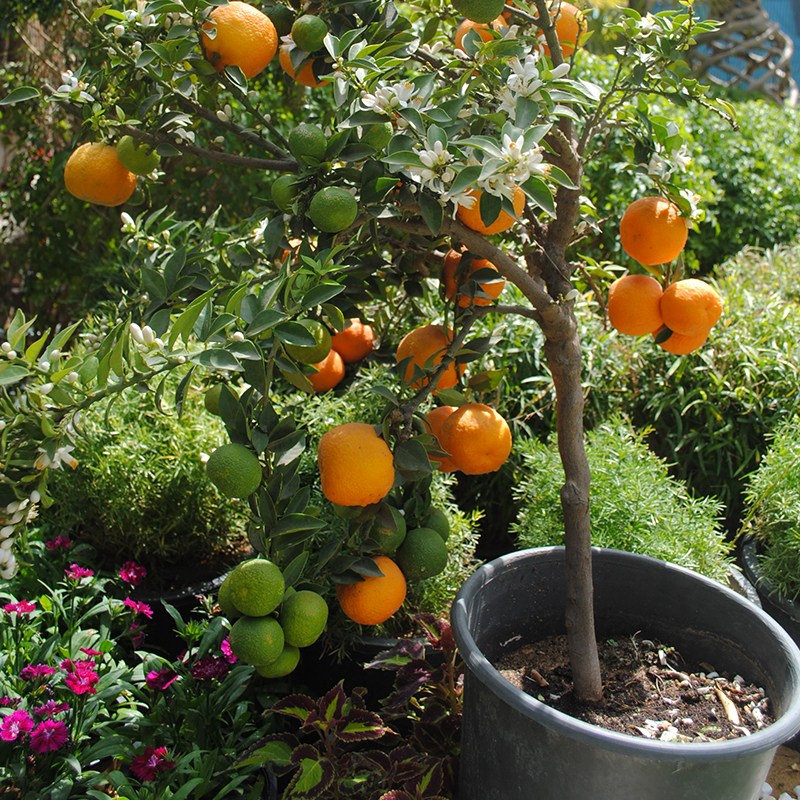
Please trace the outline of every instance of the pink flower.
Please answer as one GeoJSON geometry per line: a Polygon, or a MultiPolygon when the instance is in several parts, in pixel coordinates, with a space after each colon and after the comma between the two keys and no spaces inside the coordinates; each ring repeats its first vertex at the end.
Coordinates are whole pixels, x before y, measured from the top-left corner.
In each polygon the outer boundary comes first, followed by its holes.
{"type": "Polygon", "coordinates": [[[148,673],[145,679],[147,687],[154,690],[164,690],[178,678],[178,673],[171,669],[166,668],[159,671],[153,670],[148,673]]]}
{"type": "Polygon", "coordinates": [[[136,613],[142,613],[150,620],[153,616],[152,609],[146,603],[134,601],[129,597],[123,601],[123,605],[124,605],[132,609],[136,613]]]}
{"type": "Polygon", "coordinates": [[[70,660],[66,660],[61,663],[60,667],[68,673],[65,679],[67,685],[76,695],[87,694],[95,694],[96,690],[94,687],[100,678],[94,670],[94,662],[83,660],[74,662],[70,660]]]}
{"type": "Polygon", "coordinates": [[[130,771],[138,778],[143,781],[153,781],[156,775],[173,768],[175,765],[175,761],[168,761],[166,758],[167,753],[166,748],[162,747],[155,749],[151,746],[147,746],[142,754],[133,758],[131,762],[130,771]]]}
{"type": "Polygon", "coordinates": [[[50,540],[45,543],[46,548],[52,551],[61,548],[68,549],[71,544],[70,538],[59,535],[54,540],[50,540]]]}
{"type": "Polygon", "coordinates": [[[31,601],[18,601],[20,602],[7,604],[2,607],[5,612],[10,613],[16,613],[20,614],[33,612],[35,610],[36,606],[35,602],[31,601]]]}
{"type": "Polygon", "coordinates": [[[92,570],[82,567],[75,563],[72,563],[69,568],[64,571],[68,579],[74,580],[78,581],[85,577],[91,577],[95,574],[92,570]]]}
{"type": "Polygon", "coordinates": [[[224,657],[220,657],[206,656],[196,661],[192,666],[190,670],[191,676],[197,680],[207,681],[214,679],[220,679],[226,675],[230,667],[224,657]]]}
{"type": "Polygon", "coordinates": [[[145,568],[133,561],[127,561],[122,566],[119,572],[120,578],[132,586],[137,586],[143,581],[146,576],[147,572],[145,568]]]}
{"type": "Polygon", "coordinates": [[[24,681],[34,680],[52,675],[56,672],[56,668],[43,664],[30,665],[30,663],[20,671],[20,676],[24,681]]]}
{"type": "Polygon", "coordinates": [[[130,627],[131,640],[134,646],[138,647],[144,642],[145,638],[144,631],[138,623],[134,622],[130,627]]]}
{"type": "Polygon", "coordinates": [[[237,661],[237,657],[234,655],[229,643],[229,638],[226,637],[222,642],[220,648],[228,662],[232,664],[237,661]]]}
{"type": "Polygon", "coordinates": [[[81,652],[85,653],[87,655],[94,657],[99,657],[104,654],[100,651],[96,650],[92,648],[80,648],[81,652]]]}
{"type": "Polygon", "coordinates": [[[32,732],[30,736],[30,745],[35,754],[57,750],[66,743],[69,737],[69,733],[65,724],[61,721],[45,720],[40,723],[32,732]]]}
{"type": "Polygon", "coordinates": [[[19,737],[32,730],[33,726],[33,719],[26,711],[18,709],[14,711],[9,715],[3,718],[2,723],[0,723],[0,738],[5,741],[14,741],[19,737]]]}
{"type": "Polygon", "coordinates": [[[70,706],[69,703],[63,702],[57,702],[51,699],[45,702],[44,704],[33,709],[35,714],[42,717],[51,716],[69,710],[70,706]]]}
{"type": "Polygon", "coordinates": [[[21,698],[12,698],[7,695],[2,696],[4,697],[0,697],[0,707],[15,707],[20,704],[21,698]]]}

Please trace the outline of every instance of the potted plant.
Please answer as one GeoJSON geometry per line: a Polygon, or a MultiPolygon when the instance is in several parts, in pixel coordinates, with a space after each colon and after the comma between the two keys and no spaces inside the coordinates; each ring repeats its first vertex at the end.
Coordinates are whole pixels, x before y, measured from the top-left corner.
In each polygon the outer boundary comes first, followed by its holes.
{"type": "Polygon", "coordinates": [[[745,536],[742,545],[742,561],[745,574],[755,587],[764,609],[783,626],[796,642],[800,641],[800,610],[797,603],[800,587],[797,578],[797,570],[800,551],[798,544],[798,522],[800,510],[800,463],[797,456],[800,451],[800,425],[797,418],[790,418],[774,432],[767,450],[758,468],[750,475],[746,500],[746,515],[739,534],[745,536]]]}
{"type": "MultiPolygon", "coordinates": [[[[215,212],[203,223],[180,224],[162,211],[121,214],[132,262],[140,266],[141,292],[121,303],[118,319],[89,358],[65,351],[74,328],[33,338],[31,321],[18,314],[7,329],[0,378],[6,392],[0,403],[7,539],[24,538],[26,507],[48,502],[48,470],[70,463],[75,411],[137,384],[163,400],[164,372],[180,371],[173,407],[179,411],[195,374],[222,375],[240,389],[217,397],[236,461],[210,458],[208,468],[232,496],[247,499],[253,515],[249,538],[262,555],[279,562],[286,587],[314,590],[323,572],[361,624],[374,623],[373,604],[390,615],[404,599],[402,575],[390,568],[373,532],[393,507],[386,496],[398,489],[417,524],[428,522],[425,485],[433,470],[493,471],[511,451],[511,428],[490,405],[503,377],[502,365],[487,364],[504,315],[520,314],[538,322],[557,397],[558,445],[564,469],[564,598],[576,697],[594,703],[602,697],[593,600],[589,497],[590,474],[583,443],[580,337],[573,309],[583,290],[601,294],[597,281],[614,277],[576,262],[568,251],[599,224],[582,195],[583,164],[602,155],[606,132],[619,127],[632,136],[631,169],[652,194],[633,199],[621,221],[622,247],[642,268],[613,282],[606,308],[619,333],[655,336],[655,345],[679,356],[701,347],[721,312],[722,300],[707,282],[680,279],[688,218],[696,211],[680,133],[666,118],[649,118],[648,93],[708,104],[727,117],[727,105],[710,100],[681,58],[697,34],[714,29],[687,10],[643,16],[626,8],[603,27],[618,38],[617,66],[603,86],[575,72],[584,28],[579,11],[567,3],[510,4],[459,0],[445,11],[437,1],[400,11],[378,1],[333,8],[271,6],[268,15],[238,1],[213,7],[196,0],[157,1],[122,12],[107,8],[90,20],[77,3],[71,10],[100,41],[95,58],[44,92],[85,122],[86,140],[71,154],[64,178],[69,192],[96,205],[117,206],[132,197],[140,171],[149,190],[157,193],[163,161],[198,158],[226,171],[283,172],[251,219],[226,227],[215,212]],[[318,450],[323,495],[355,523],[349,537],[318,550],[317,537],[324,527],[298,471],[309,437],[282,401],[289,387],[324,392],[349,371],[331,355],[327,337],[376,320],[393,346],[404,388],[375,387],[386,406],[379,428],[352,419],[325,432],[318,450]],[[430,294],[430,269],[439,270],[445,313],[407,330],[418,297],[430,294]],[[286,87],[306,86],[303,112],[286,99],[286,87]],[[264,32],[256,49],[238,46],[250,29],[264,32]],[[377,603],[358,601],[360,590],[378,585],[377,603]],[[133,160],[123,143],[129,135],[142,144],[133,160]],[[493,302],[505,283],[512,303],[493,302]]],[[[756,758],[733,749],[752,774],[740,783],[750,791],[778,737],[797,724],[795,688],[769,684],[782,716],[771,732],[748,737],[756,758]]],[[[444,552],[429,530],[430,559],[406,558],[406,571],[422,577],[444,552]]],[[[461,602],[454,617],[470,670],[480,659],[460,622],[461,602]]],[[[42,92],[24,85],[9,93],[4,103],[26,102],[42,92]]],[[[13,545],[2,563],[1,574],[13,573],[13,545]]],[[[794,677],[796,650],[777,647],[791,658],[786,671],[794,677]]],[[[461,792],[486,792],[485,783],[471,782],[461,792]]],[[[755,629],[780,636],[764,619],[755,629]]]]}

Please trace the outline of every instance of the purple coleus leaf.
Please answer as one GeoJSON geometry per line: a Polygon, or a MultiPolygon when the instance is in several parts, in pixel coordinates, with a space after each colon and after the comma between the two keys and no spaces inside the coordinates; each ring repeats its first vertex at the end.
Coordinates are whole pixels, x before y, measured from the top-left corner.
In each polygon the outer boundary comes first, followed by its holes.
{"type": "Polygon", "coordinates": [[[376,669],[395,670],[412,661],[424,659],[425,654],[424,647],[420,642],[409,640],[402,640],[390,648],[380,653],[370,662],[364,665],[367,668],[376,669]]]}
{"type": "Polygon", "coordinates": [[[405,665],[399,669],[395,681],[395,691],[385,700],[385,707],[390,710],[395,710],[404,706],[419,689],[429,682],[432,672],[430,666],[424,661],[415,661],[405,665]]]}
{"type": "Polygon", "coordinates": [[[317,704],[309,697],[304,695],[294,694],[281,699],[272,706],[271,711],[295,718],[303,722],[307,719],[309,715],[317,710],[317,704]]]}
{"type": "Polygon", "coordinates": [[[320,700],[318,704],[319,716],[322,721],[330,723],[342,716],[346,711],[348,700],[343,688],[343,682],[341,681],[325,694],[320,700]]]}
{"type": "Polygon", "coordinates": [[[409,793],[414,800],[436,800],[439,796],[442,786],[442,772],[441,765],[438,761],[434,761],[431,765],[429,769],[420,776],[404,784],[402,788],[409,793]]]}
{"type": "Polygon", "coordinates": [[[421,625],[425,630],[429,643],[436,649],[452,651],[456,649],[456,644],[449,621],[431,614],[424,613],[414,615],[413,619],[421,625]]]}
{"type": "Polygon", "coordinates": [[[336,729],[336,736],[343,742],[351,742],[373,740],[380,738],[392,730],[383,724],[380,716],[365,709],[350,709],[346,717],[339,720],[336,729]]]}
{"type": "Polygon", "coordinates": [[[381,795],[380,796],[379,800],[415,800],[415,798],[404,791],[395,789],[381,795]]]}
{"type": "Polygon", "coordinates": [[[328,759],[324,757],[311,745],[302,745],[293,752],[292,761],[297,769],[282,797],[286,800],[313,800],[330,797],[329,789],[334,780],[335,772],[334,764],[328,759]]]}

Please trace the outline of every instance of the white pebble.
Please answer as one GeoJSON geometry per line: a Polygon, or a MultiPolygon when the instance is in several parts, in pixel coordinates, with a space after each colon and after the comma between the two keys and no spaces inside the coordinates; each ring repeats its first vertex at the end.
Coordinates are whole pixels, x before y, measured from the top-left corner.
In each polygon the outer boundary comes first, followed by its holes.
{"type": "Polygon", "coordinates": [[[745,682],[744,678],[741,676],[737,674],[738,675],[734,676],[733,681],[740,684],[744,684],[745,682]]]}
{"type": "Polygon", "coordinates": [[[778,799],[779,800],[795,800],[795,798],[787,792],[782,792],[778,799]]]}
{"type": "Polygon", "coordinates": [[[796,797],[800,797],[800,785],[798,785],[794,787],[792,791],[793,793],[796,797]]]}
{"type": "Polygon", "coordinates": [[[765,782],[762,786],[760,796],[760,798],[767,798],[772,796],[773,789],[769,783],[765,782]]]}
{"type": "Polygon", "coordinates": [[[719,673],[715,671],[711,672],[709,672],[706,677],[709,679],[713,679],[719,677],[719,673]]]}

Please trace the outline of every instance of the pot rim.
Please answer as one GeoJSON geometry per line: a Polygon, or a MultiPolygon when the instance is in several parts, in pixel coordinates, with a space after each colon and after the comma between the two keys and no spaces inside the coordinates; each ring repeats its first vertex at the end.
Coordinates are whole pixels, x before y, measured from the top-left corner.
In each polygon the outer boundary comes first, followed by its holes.
{"type": "Polygon", "coordinates": [[[783,714],[771,725],[750,735],[718,742],[679,743],[639,738],[607,730],[567,715],[526,694],[502,677],[478,647],[467,625],[467,599],[478,592],[483,584],[515,562],[528,560],[533,557],[546,561],[563,561],[564,546],[527,549],[508,554],[482,565],[461,587],[452,606],[452,625],[461,656],[474,676],[505,702],[513,706],[521,713],[558,733],[596,746],[599,738],[607,749],[639,758],[664,758],[687,762],[705,761],[711,756],[717,759],[735,759],[745,755],[774,749],[794,736],[800,727],[800,650],[783,628],[757,606],[721,584],[683,567],[647,556],[612,549],[592,547],[592,559],[623,565],[637,563],[681,575],[706,584],[725,595],[729,602],[742,606],[755,616],[778,642],[787,660],[786,668],[793,679],[793,690],[783,714]]]}
{"type": "Polygon", "coordinates": [[[749,580],[763,596],[768,597],[770,602],[779,608],[790,617],[797,619],[800,615],[800,605],[780,594],[776,586],[764,573],[758,560],[758,540],[750,534],[743,542],[741,552],[744,571],[749,580]]]}

